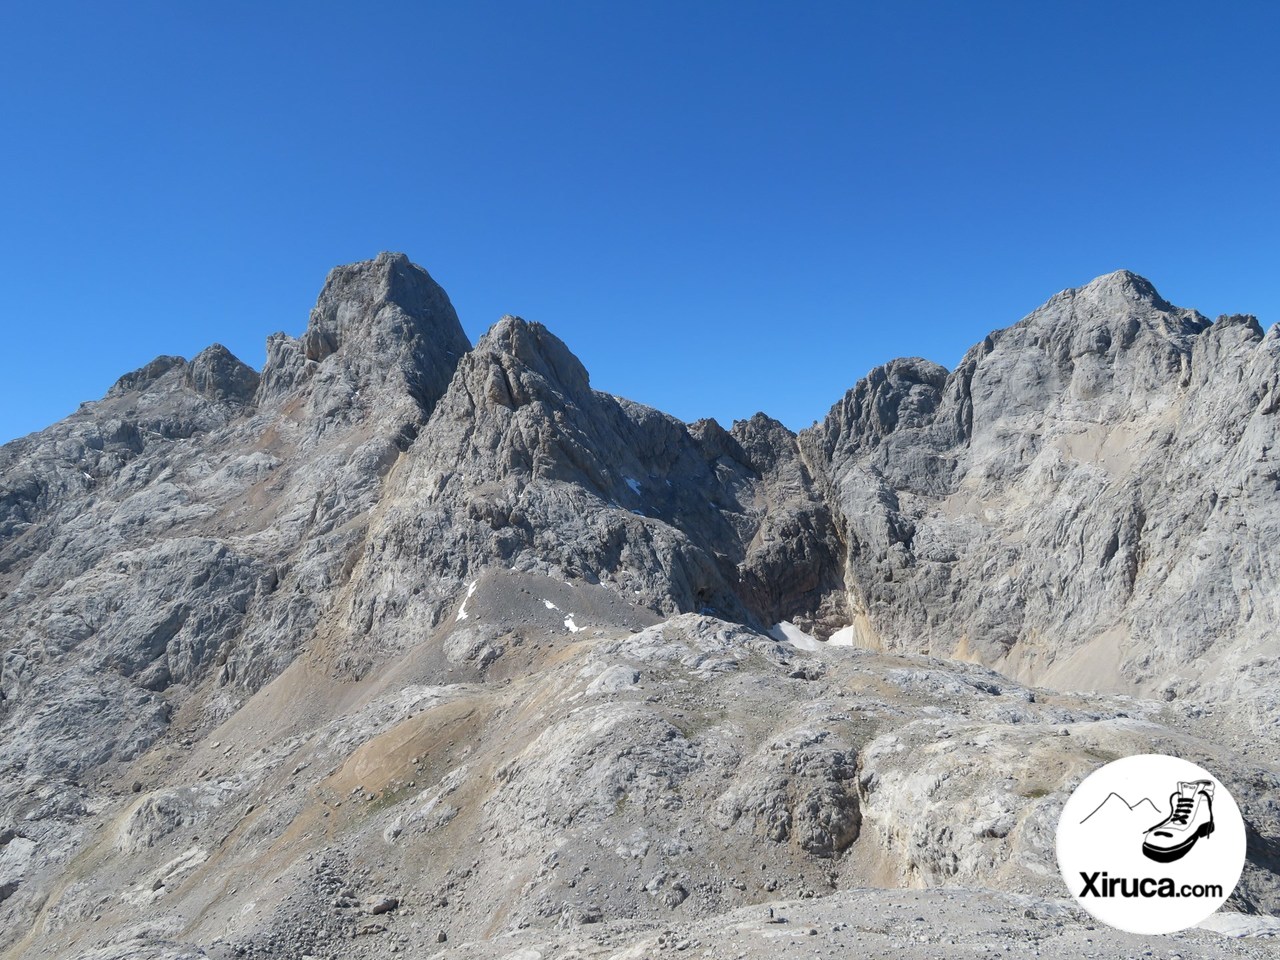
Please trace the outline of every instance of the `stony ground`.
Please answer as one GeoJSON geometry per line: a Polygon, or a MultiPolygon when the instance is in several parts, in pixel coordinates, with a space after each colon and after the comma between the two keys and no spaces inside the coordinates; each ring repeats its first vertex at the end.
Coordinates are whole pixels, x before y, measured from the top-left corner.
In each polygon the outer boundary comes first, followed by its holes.
{"type": "MultiPolygon", "coordinates": [[[[298,661],[227,722],[183,744],[157,746],[112,779],[86,786],[82,841],[64,858],[39,862],[19,890],[37,890],[30,935],[8,946],[6,957],[346,957],[419,956],[532,957],[829,955],[854,948],[872,955],[1145,955],[1254,955],[1271,941],[1201,931],[1178,939],[1124,937],[1065,906],[1052,850],[1057,815],[1073,787],[1103,761],[1153,749],[1202,761],[1233,786],[1246,818],[1267,844],[1280,834],[1280,782],[1270,761],[1205,739],[1200,720],[1161,702],[1066,694],[1022,686],[979,666],[829,646],[810,651],[714,618],[686,615],[661,622],[588,586],[508,573],[488,577],[469,593],[436,641],[359,683],[325,678],[317,661],[298,661]],[[487,661],[481,678],[447,682],[450,659],[487,661]]],[[[1280,908],[1280,887],[1271,862],[1259,855],[1227,909],[1267,914],[1280,908]]]]}
{"type": "Polygon", "coordinates": [[[851,956],[927,960],[940,957],[981,958],[1037,957],[1049,960],[1084,958],[1180,958],[1273,957],[1280,954],[1280,924],[1268,924],[1244,939],[1201,928],[1163,937],[1134,936],[1095,924],[1073,905],[1058,901],[1004,895],[988,890],[947,889],[914,891],[859,889],[808,900],[777,901],[746,908],[706,921],[653,926],[619,923],[598,930],[585,928],[542,939],[517,935],[422,956],[468,960],[550,960],[556,958],[635,960],[651,957],[686,957],[710,960],[764,960],[771,957],[824,958],[851,956]]]}

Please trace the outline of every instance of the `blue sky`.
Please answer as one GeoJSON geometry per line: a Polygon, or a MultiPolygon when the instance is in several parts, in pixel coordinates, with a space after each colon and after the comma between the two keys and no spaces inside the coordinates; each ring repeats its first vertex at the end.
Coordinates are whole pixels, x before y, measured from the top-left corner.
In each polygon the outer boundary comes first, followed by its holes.
{"type": "Polygon", "coordinates": [[[762,408],[795,429],[809,425],[876,363],[917,354],[951,365],[987,331],[1010,324],[1056,292],[1122,266],[1148,276],[1169,300],[1210,313],[1255,312],[1266,326],[1280,319],[1277,223],[1280,9],[1271,4],[1089,3],[197,3],[66,4],[7,4],[0,34],[0,290],[0,441],[47,425],[160,352],[190,356],[216,340],[259,367],[270,331],[300,333],[328,268],[388,249],[406,251],[448,290],[473,341],[504,312],[544,322],[583,359],[596,386],[690,418],[714,416],[726,424],[762,408]]]}

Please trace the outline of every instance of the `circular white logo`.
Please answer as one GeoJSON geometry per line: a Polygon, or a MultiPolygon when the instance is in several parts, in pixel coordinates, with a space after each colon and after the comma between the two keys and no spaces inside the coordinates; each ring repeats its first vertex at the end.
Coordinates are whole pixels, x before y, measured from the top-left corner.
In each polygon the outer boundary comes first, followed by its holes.
{"type": "Polygon", "coordinates": [[[1143,935],[1171,933],[1195,925],[1216,911],[1233,891],[1244,865],[1246,840],[1243,821],[1237,805],[1223,784],[1197,765],[1175,757],[1151,754],[1131,756],[1106,764],[1084,780],[1066,802],[1058,825],[1056,845],[1058,862],[1066,884],[1080,905],[1097,919],[1118,929],[1143,935]]]}

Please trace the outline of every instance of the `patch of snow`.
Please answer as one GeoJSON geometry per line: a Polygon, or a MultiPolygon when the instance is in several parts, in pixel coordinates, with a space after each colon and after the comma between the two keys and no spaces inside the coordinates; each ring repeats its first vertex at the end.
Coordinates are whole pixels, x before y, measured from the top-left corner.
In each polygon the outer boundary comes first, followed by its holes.
{"type": "Polygon", "coordinates": [[[580,632],[586,628],[577,627],[572,614],[565,618],[564,623],[565,627],[568,629],[570,633],[575,633],[580,632]]]}
{"type": "Polygon", "coordinates": [[[554,603],[544,598],[539,598],[544,605],[546,609],[551,610],[557,610],[558,608],[554,603]]]}
{"type": "Polygon", "coordinates": [[[851,625],[839,629],[828,638],[828,644],[834,646],[854,646],[854,627],[851,625]]]}
{"type": "Polygon", "coordinates": [[[641,495],[641,485],[639,481],[634,478],[628,476],[623,478],[628,486],[636,495],[641,495]]]}
{"type": "Polygon", "coordinates": [[[474,594],[477,588],[478,581],[472,581],[468,586],[468,590],[455,618],[455,622],[459,622],[468,619],[469,615],[466,610],[466,603],[474,594]]]}
{"type": "Polygon", "coordinates": [[[821,649],[821,645],[818,640],[789,621],[783,620],[771,628],[767,633],[772,637],[780,642],[790,643],[799,649],[810,651],[817,651],[821,649]]]}

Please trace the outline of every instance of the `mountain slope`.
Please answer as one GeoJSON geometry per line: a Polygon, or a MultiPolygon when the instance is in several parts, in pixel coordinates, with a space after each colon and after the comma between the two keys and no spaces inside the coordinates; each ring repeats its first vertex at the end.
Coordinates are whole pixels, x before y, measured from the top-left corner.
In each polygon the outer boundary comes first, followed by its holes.
{"type": "Polygon", "coordinates": [[[1013,327],[985,338],[951,374],[923,361],[900,361],[874,372],[800,440],[826,480],[847,544],[846,583],[862,643],[975,659],[1018,677],[1057,685],[1212,698],[1244,696],[1264,724],[1278,715],[1270,682],[1277,664],[1275,592],[1264,587],[1278,573],[1275,450],[1280,380],[1280,331],[1264,334],[1251,316],[1223,317],[1216,323],[1163,301],[1147,281],[1123,271],[1058,295],[1013,327]]]}
{"type": "Polygon", "coordinates": [[[4,956],[84,956],[381,955],[390,943],[424,951],[444,929],[452,942],[609,923],[710,922],[742,906],[863,886],[977,885],[1027,897],[1060,896],[1051,853],[1053,821],[1074,784],[1106,758],[1154,749],[1184,754],[1232,784],[1250,827],[1250,864],[1232,904],[1256,912],[1280,907],[1276,663],[1276,473],[1272,470],[1280,337],[1245,316],[1208,320],[1165,302],[1146,281],[1122,271],[1068,292],[972,349],[954,372],[920,359],[893,361],[856,384],[820,425],[797,436],[762,413],[727,430],[710,420],[690,424],[592,388],[583,365],[542,325],[507,316],[471,347],[443,290],[400,254],[332,271],[301,338],[273,335],[260,374],[215,345],[191,361],[161,356],[64,421],[0,449],[0,943],[4,956]]]}

